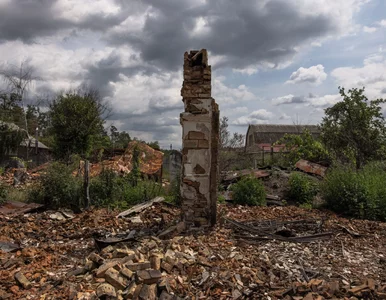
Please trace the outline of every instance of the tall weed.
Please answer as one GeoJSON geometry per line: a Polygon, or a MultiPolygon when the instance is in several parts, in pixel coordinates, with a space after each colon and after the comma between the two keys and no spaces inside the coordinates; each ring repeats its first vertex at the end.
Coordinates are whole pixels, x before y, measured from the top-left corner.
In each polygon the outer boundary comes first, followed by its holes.
{"type": "Polygon", "coordinates": [[[321,186],[322,197],[326,202],[327,207],[336,212],[347,216],[351,216],[357,218],[386,221],[386,168],[384,164],[375,162],[369,164],[362,169],[357,171],[353,168],[340,166],[330,170],[321,186]]]}
{"type": "Polygon", "coordinates": [[[266,201],[266,194],[264,186],[260,180],[256,178],[251,176],[245,177],[235,184],[231,186],[231,189],[234,203],[244,205],[248,205],[252,206],[259,205],[265,205],[266,201]]]}
{"type": "Polygon", "coordinates": [[[313,179],[306,175],[299,173],[291,173],[289,180],[289,186],[288,197],[297,203],[302,204],[311,204],[318,191],[318,187],[317,183],[313,179]]]}

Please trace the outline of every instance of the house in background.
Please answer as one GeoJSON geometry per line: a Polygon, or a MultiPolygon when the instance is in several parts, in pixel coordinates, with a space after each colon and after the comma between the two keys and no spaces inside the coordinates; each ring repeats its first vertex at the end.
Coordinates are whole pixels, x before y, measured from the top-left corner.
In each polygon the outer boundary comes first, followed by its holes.
{"type": "MultiPolygon", "coordinates": [[[[31,136],[27,137],[27,133],[25,131],[25,138],[15,150],[7,154],[0,163],[0,166],[7,166],[10,160],[14,157],[16,157],[29,162],[29,167],[34,167],[42,164],[48,162],[51,158],[51,152],[50,148],[45,145],[31,136]]],[[[12,130],[20,130],[18,126],[12,123],[7,123],[0,121],[0,124],[6,124],[12,130]]]]}
{"type": "Polygon", "coordinates": [[[259,124],[257,125],[249,125],[246,136],[246,140],[245,151],[248,153],[275,152],[275,153],[280,152],[285,145],[272,145],[282,138],[286,134],[296,134],[300,135],[306,129],[311,133],[314,138],[318,138],[321,134],[317,125],[290,125],[268,124],[259,124]]]}

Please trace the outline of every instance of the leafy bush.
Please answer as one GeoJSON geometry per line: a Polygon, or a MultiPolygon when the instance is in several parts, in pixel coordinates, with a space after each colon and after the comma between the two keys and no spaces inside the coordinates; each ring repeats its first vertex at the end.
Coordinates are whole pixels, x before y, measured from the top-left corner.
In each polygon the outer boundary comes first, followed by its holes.
{"type": "Polygon", "coordinates": [[[100,206],[109,206],[124,209],[136,204],[150,200],[164,193],[161,184],[153,181],[137,179],[133,180],[133,176],[129,175],[125,177],[121,177],[111,170],[103,170],[99,176],[92,179],[90,185],[90,197],[93,205],[100,206]]]}
{"type": "Polygon", "coordinates": [[[1,182],[0,185],[0,204],[5,202],[6,201],[8,192],[6,187],[1,182]]]}
{"type": "Polygon", "coordinates": [[[245,177],[231,187],[231,191],[233,192],[233,199],[236,204],[247,205],[252,205],[250,206],[259,205],[265,205],[266,197],[266,193],[263,185],[260,180],[251,176],[247,176],[249,177],[245,177]]]}
{"type": "Polygon", "coordinates": [[[317,183],[306,175],[299,173],[291,173],[289,180],[289,186],[288,197],[296,202],[300,204],[311,204],[313,199],[316,195],[318,191],[317,183]]]}
{"type": "Polygon", "coordinates": [[[9,188],[7,193],[7,197],[8,201],[26,202],[27,200],[27,190],[23,189],[11,188],[9,188]]]}
{"type": "Polygon", "coordinates": [[[179,206],[181,205],[181,193],[180,188],[181,182],[180,175],[177,175],[175,179],[171,181],[171,182],[168,189],[167,188],[166,198],[169,202],[173,203],[179,206]]]}
{"type": "Polygon", "coordinates": [[[82,180],[72,175],[73,167],[57,162],[55,162],[48,168],[46,173],[42,175],[40,184],[34,187],[29,191],[28,198],[30,202],[42,203],[51,208],[66,207],[74,209],[78,209],[83,206],[82,195],[82,180]]]}
{"type": "Polygon", "coordinates": [[[282,138],[274,144],[280,145],[284,144],[285,146],[282,152],[282,156],[292,165],[296,163],[300,159],[305,159],[313,162],[320,163],[328,165],[331,163],[331,156],[321,142],[315,139],[312,135],[309,130],[305,129],[301,135],[293,134],[285,134],[283,138],[282,138]]]}
{"type": "Polygon", "coordinates": [[[357,171],[352,168],[346,167],[339,167],[329,171],[321,187],[322,196],[326,202],[327,207],[336,212],[348,216],[376,220],[386,221],[386,169],[384,164],[372,163],[362,169],[357,171]]]}
{"type": "Polygon", "coordinates": [[[218,197],[218,203],[221,203],[222,204],[226,202],[226,199],[224,195],[219,194],[218,197]]]}

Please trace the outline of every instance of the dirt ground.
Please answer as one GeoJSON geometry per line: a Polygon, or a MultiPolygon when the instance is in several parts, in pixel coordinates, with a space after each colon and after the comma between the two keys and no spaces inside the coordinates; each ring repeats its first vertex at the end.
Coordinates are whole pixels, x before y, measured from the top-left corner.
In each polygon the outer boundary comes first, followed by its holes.
{"type": "MultiPolygon", "coordinates": [[[[218,205],[219,223],[213,230],[199,230],[186,232],[179,230],[161,238],[158,234],[179,222],[180,214],[178,208],[164,203],[156,203],[138,215],[125,218],[116,218],[117,213],[103,209],[86,211],[77,215],[68,214],[66,218],[51,211],[36,213],[0,215],[0,241],[16,243],[20,248],[10,252],[0,252],[0,299],[98,299],[95,292],[104,279],[96,277],[97,268],[78,275],[74,270],[85,265],[91,253],[101,254],[95,245],[94,237],[119,237],[135,231],[135,243],[118,244],[113,246],[128,249],[144,249],[151,241],[165,260],[168,253],[188,255],[191,259],[176,259],[171,268],[161,267],[162,278],[168,281],[168,293],[176,299],[180,298],[187,299],[345,299],[359,299],[386,299],[386,223],[341,218],[327,211],[301,209],[293,206],[281,207],[248,207],[225,205],[218,205]],[[316,233],[313,225],[318,224],[318,232],[331,234],[329,238],[303,243],[272,239],[268,236],[261,238],[226,221],[233,220],[252,228],[273,227],[276,232],[289,232],[299,237],[316,233]],[[31,285],[24,286],[14,276],[21,273],[31,285]]],[[[118,291],[117,299],[131,299],[125,292],[118,291]]],[[[112,258],[106,254],[105,261],[112,258]]],[[[158,283],[158,297],[161,291],[158,283]]]]}

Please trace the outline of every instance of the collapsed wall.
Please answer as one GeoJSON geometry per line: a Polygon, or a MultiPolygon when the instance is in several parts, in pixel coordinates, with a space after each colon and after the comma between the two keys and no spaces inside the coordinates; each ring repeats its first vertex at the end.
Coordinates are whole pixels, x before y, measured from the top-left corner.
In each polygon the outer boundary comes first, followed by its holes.
{"type": "Polygon", "coordinates": [[[182,217],[188,227],[209,225],[213,226],[216,222],[218,155],[219,131],[219,111],[218,106],[215,101],[211,96],[211,66],[208,65],[208,58],[206,49],[198,51],[185,52],[184,57],[184,79],[181,94],[183,98],[184,106],[185,111],[180,116],[180,120],[182,127],[182,139],[183,147],[181,188],[182,208],[182,217]]]}

